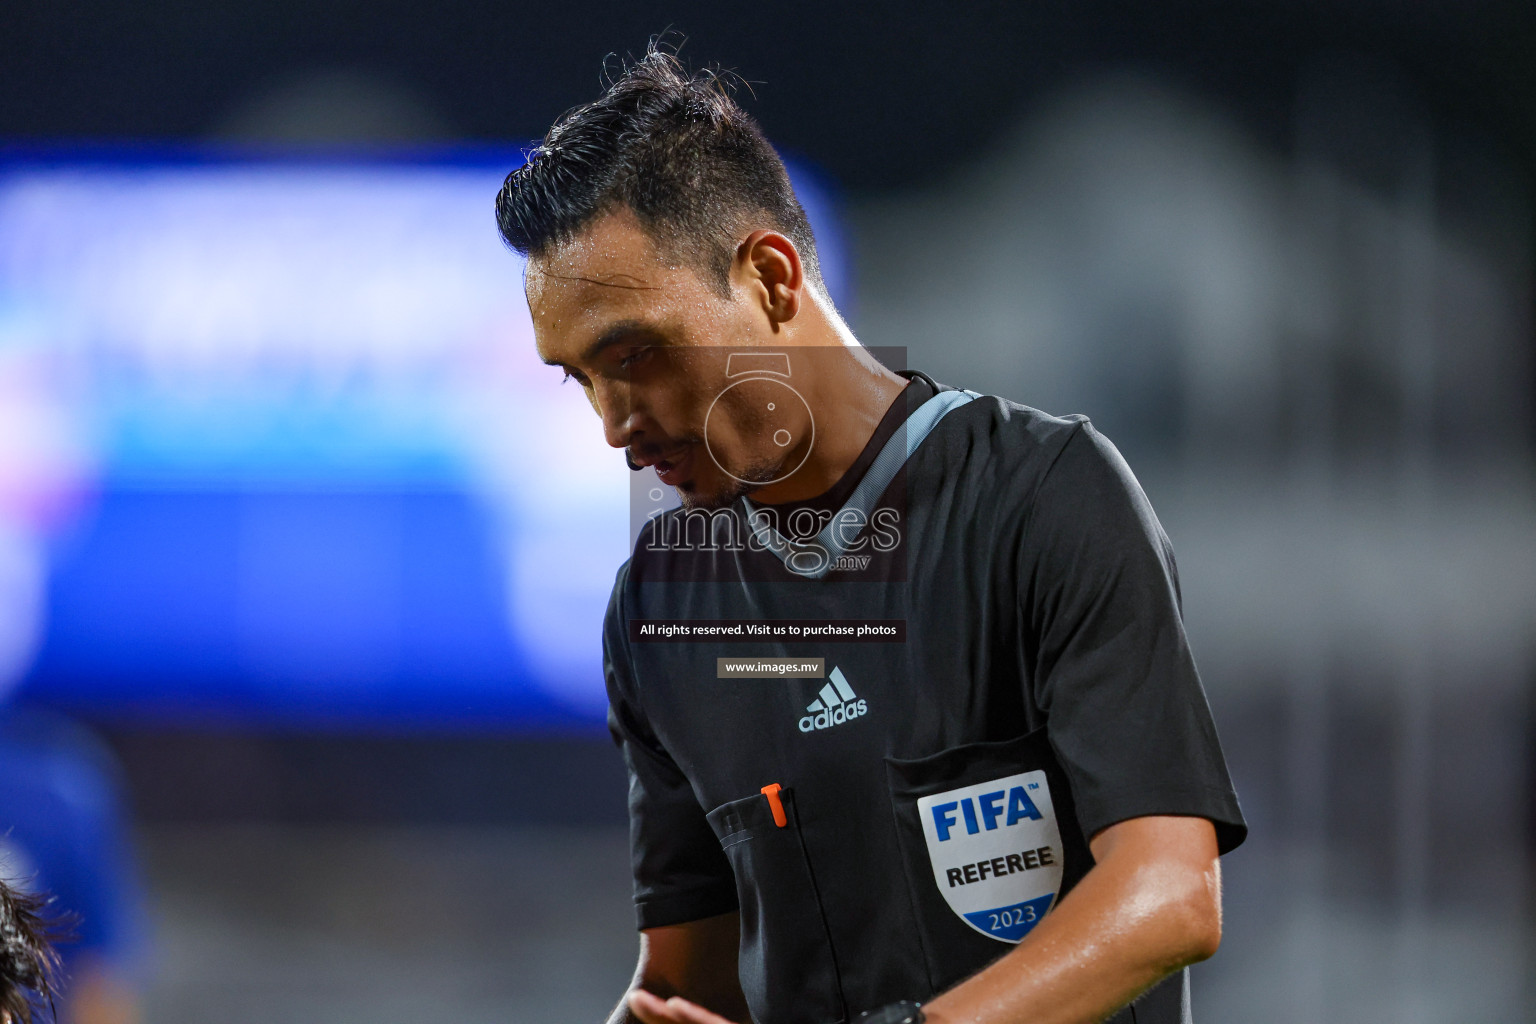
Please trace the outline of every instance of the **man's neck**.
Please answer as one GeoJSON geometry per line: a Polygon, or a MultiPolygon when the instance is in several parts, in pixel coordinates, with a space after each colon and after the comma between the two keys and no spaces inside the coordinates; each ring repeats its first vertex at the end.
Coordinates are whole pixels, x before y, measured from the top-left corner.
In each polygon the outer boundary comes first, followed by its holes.
{"type": "Polygon", "coordinates": [[[794,360],[811,371],[796,373],[795,385],[810,406],[814,420],[814,439],[801,467],[785,480],[753,491],[753,501],[769,504],[806,500],[827,492],[850,469],[869,442],[888,409],[909,382],[882,365],[857,340],[835,311],[816,295],[803,310],[790,347],[794,360]]]}

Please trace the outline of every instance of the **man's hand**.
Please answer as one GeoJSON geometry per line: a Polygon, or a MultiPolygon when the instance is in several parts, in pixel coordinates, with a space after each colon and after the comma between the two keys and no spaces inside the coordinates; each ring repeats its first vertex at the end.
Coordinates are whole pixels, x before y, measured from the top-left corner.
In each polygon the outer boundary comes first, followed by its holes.
{"type": "Polygon", "coordinates": [[[643,989],[635,989],[628,994],[628,1004],[632,1014],[645,1024],[733,1024],[724,1018],[680,997],[675,996],[664,1000],[643,989]]]}

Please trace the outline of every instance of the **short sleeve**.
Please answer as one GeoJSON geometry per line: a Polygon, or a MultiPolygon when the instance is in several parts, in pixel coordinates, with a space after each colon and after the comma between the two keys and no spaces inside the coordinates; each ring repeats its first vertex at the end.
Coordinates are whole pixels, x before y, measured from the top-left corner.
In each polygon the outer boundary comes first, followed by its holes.
{"type": "Polygon", "coordinates": [[[605,678],[609,700],[609,729],[624,756],[629,778],[628,807],[637,927],[644,929],[682,923],[728,912],[738,907],[734,875],[688,780],[648,727],[636,691],[623,605],[628,564],[619,573],[605,619],[603,644],[605,678]]]}
{"type": "Polygon", "coordinates": [[[1070,436],[1040,485],[1025,521],[1020,572],[1029,631],[1034,638],[1033,697],[1045,713],[1049,739],[1070,781],[1082,829],[1087,838],[1120,821],[1147,815],[1193,815],[1212,820],[1223,854],[1241,844],[1247,832],[1184,629],[1176,567],[1170,545],[1140,486],[1114,446],[1085,421],[1070,436]]]}

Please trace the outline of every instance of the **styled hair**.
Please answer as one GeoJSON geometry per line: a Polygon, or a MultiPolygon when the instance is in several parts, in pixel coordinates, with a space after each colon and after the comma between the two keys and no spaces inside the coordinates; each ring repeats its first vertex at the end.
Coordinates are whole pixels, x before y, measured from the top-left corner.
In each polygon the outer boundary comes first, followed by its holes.
{"type": "Polygon", "coordinates": [[[58,956],[51,943],[62,936],[60,932],[63,923],[47,914],[51,898],[15,889],[0,880],[0,1021],[4,1024],[32,1024],[36,1010],[41,1006],[48,1006],[51,1015],[54,980],[59,966],[58,956]]]}
{"type": "Polygon", "coordinates": [[[627,208],[663,251],[692,265],[722,294],[728,293],[730,267],[742,234],[765,226],[785,234],[798,249],[806,279],[822,283],[812,228],[795,195],[783,163],[754,120],[733,100],[731,82],[718,71],[691,72],[657,39],[652,39],[643,58],[626,65],[600,98],[562,114],[522,165],[508,175],[496,199],[497,220],[503,241],[523,256],[537,256],[573,238],[598,218],[627,208]]]}

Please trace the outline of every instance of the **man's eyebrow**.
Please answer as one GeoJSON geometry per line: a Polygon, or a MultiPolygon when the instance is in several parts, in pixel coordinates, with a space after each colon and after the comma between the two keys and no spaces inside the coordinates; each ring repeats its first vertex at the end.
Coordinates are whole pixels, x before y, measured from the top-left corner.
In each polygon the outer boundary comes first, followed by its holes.
{"type": "MultiPolygon", "coordinates": [[[[592,343],[582,352],[579,358],[581,362],[588,362],[594,359],[607,349],[638,333],[656,334],[654,326],[646,322],[637,320],[623,320],[611,325],[592,343]]],[[[559,360],[547,359],[542,360],[548,365],[566,368],[567,364],[559,360]]]]}

